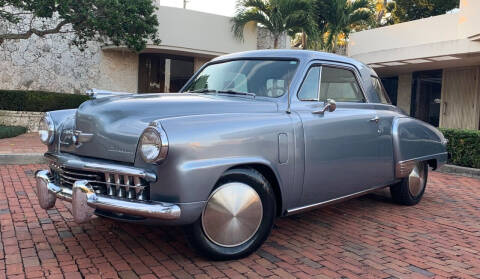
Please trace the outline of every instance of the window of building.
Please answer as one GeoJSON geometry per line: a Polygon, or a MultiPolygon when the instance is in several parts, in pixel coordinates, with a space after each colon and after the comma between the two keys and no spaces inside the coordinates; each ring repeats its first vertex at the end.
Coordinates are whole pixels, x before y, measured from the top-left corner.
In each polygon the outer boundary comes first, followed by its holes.
{"type": "Polygon", "coordinates": [[[140,54],[139,59],[139,68],[138,91],[141,93],[145,93],[178,92],[194,73],[194,64],[193,57],[189,57],[163,54],[140,54]]]}
{"type": "Polygon", "coordinates": [[[411,115],[432,125],[438,127],[439,125],[442,82],[442,70],[435,70],[431,71],[413,72],[413,80],[411,104],[411,115]]]}

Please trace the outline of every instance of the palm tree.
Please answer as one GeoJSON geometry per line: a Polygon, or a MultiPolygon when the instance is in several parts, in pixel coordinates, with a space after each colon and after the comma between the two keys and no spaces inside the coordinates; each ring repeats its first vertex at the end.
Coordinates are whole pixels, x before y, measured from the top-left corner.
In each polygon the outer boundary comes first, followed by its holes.
{"type": "Polygon", "coordinates": [[[315,29],[315,23],[313,20],[312,7],[312,0],[239,0],[237,3],[237,10],[236,14],[232,19],[232,29],[236,37],[243,38],[243,30],[246,24],[250,22],[254,22],[263,26],[269,30],[272,34],[274,39],[274,48],[278,48],[278,41],[280,36],[285,32],[291,35],[300,32],[304,32],[307,34],[313,34],[315,29]]]}
{"type": "Polygon", "coordinates": [[[349,35],[353,30],[357,31],[365,28],[372,23],[372,19],[374,12],[374,8],[369,0],[316,0],[315,7],[316,22],[321,34],[317,39],[321,47],[325,50],[335,52],[336,49],[340,40],[347,41],[349,35]]]}

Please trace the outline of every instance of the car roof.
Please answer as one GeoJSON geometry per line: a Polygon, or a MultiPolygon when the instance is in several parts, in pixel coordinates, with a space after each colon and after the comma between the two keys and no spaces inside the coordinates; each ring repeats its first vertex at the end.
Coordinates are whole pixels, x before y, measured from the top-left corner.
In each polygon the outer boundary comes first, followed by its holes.
{"type": "Polygon", "coordinates": [[[303,61],[318,60],[322,60],[340,62],[351,64],[359,68],[368,68],[367,66],[360,62],[354,59],[344,56],[324,52],[307,50],[289,49],[270,49],[266,50],[257,50],[234,53],[221,56],[217,57],[212,60],[214,62],[225,60],[229,60],[247,58],[280,58],[284,59],[289,58],[298,59],[303,61]]]}

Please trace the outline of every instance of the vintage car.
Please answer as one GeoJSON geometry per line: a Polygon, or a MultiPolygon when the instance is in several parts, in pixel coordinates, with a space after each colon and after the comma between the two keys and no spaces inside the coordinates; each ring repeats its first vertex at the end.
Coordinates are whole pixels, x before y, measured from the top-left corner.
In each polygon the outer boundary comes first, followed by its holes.
{"type": "Polygon", "coordinates": [[[106,97],[87,101],[75,110],[52,111],[46,114],[40,124],[40,138],[48,147],[49,168],[36,172],[37,190],[40,206],[45,209],[53,208],[57,198],[71,202],[73,218],[78,223],[89,221],[93,214],[123,221],[151,224],[182,225],[192,246],[212,259],[232,259],[246,256],[259,248],[269,235],[276,217],[290,215],[358,196],[388,186],[394,201],[404,205],[416,205],[424,195],[429,167],[436,168],[447,161],[446,140],[436,128],[409,116],[391,104],[378,76],[371,68],[350,58],[320,52],[293,50],[265,50],[239,53],[219,57],[204,65],[186,84],[179,94],[136,94],[106,97]]]}

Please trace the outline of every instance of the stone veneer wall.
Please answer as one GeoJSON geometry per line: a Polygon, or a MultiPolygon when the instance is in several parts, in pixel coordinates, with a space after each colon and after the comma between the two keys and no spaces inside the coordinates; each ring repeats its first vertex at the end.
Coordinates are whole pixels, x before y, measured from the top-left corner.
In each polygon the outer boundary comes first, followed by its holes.
{"type": "MultiPolygon", "coordinates": [[[[270,31],[263,27],[258,27],[257,30],[257,49],[273,49],[274,41],[273,35],[272,35],[270,31]]],[[[285,33],[280,36],[280,37],[278,41],[278,48],[281,49],[287,49],[291,48],[290,41],[290,37],[285,33]]]]}
{"type": "MultiPolygon", "coordinates": [[[[89,42],[84,51],[71,44],[72,34],[49,34],[42,38],[32,35],[29,39],[19,40],[7,40],[0,44],[0,89],[25,90],[37,90],[72,93],[83,93],[87,90],[93,88],[126,92],[137,92],[138,68],[138,54],[128,51],[122,51],[102,50],[100,42],[89,42]]],[[[4,22],[0,22],[0,31],[14,30],[18,32],[23,26],[8,25],[4,22]]]]}
{"type": "Polygon", "coordinates": [[[28,128],[28,132],[38,132],[38,126],[39,122],[44,114],[43,112],[36,112],[18,111],[14,111],[0,110],[0,125],[15,126],[20,126],[28,128]]]}

